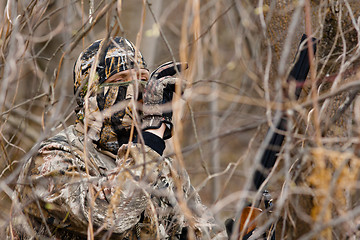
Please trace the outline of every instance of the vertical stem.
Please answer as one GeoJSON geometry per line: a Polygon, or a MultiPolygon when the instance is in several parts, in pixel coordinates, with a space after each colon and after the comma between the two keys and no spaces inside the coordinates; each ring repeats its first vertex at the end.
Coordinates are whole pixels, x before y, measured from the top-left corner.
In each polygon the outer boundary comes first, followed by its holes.
{"type": "Polygon", "coordinates": [[[11,30],[12,30],[9,42],[9,53],[6,58],[5,62],[7,63],[4,69],[4,77],[1,82],[0,93],[0,108],[2,112],[5,108],[5,105],[7,92],[11,83],[16,77],[16,60],[15,58],[17,50],[17,43],[16,36],[19,30],[19,20],[16,19],[17,13],[18,15],[17,3],[8,0],[6,7],[6,15],[11,26],[11,30]]]}
{"type": "MultiPolygon", "coordinates": [[[[141,44],[143,30],[146,16],[146,0],[143,0],[142,7],[141,17],[140,26],[139,30],[137,34],[136,41],[135,46],[136,44],[136,52],[139,51],[141,44]]],[[[135,54],[135,62],[137,62],[137,60],[138,54],[135,54]]]]}
{"type": "MultiPolygon", "coordinates": [[[[217,70],[219,66],[219,58],[218,45],[217,36],[218,36],[217,32],[218,28],[217,29],[218,24],[216,22],[211,30],[211,50],[214,67],[213,69],[217,70]]],[[[220,161],[219,142],[219,138],[216,138],[211,144],[212,153],[211,158],[211,169],[212,169],[211,173],[214,174],[220,171],[220,161]]],[[[217,114],[219,106],[218,105],[218,98],[215,98],[210,104],[210,108],[211,116],[210,120],[211,130],[216,137],[219,129],[218,122],[218,118],[217,114]]],[[[221,182],[219,177],[214,177],[212,184],[213,184],[212,199],[215,203],[220,192],[221,182]]],[[[214,17],[218,16],[220,8],[220,1],[216,2],[215,10],[213,15],[214,17]]],[[[212,83],[212,92],[218,92],[218,83],[212,83]]]]}
{"type": "Polygon", "coordinates": [[[93,20],[94,6],[94,0],[89,0],[90,7],[89,8],[89,23],[92,24],[93,20]]]}
{"type": "Polygon", "coordinates": [[[313,102],[313,107],[314,111],[313,111],[315,130],[315,141],[318,146],[322,146],[321,137],[320,122],[319,115],[318,96],[316,82],[316,77],[315,64],[313,60],[314,58],[314,54],[312,45],[313,45],[311,36],[312,34],[311,19],[310,10],[311,12],[310,2],[311,1],[307,0],[305,2],[305,27],[306,33],[308,37],[307,42],[308,40],[309,63],[310,61],[310,77],[312,85],[311,86],[311,95],[313,102]]]}
{"type": "MultiPolygon", "coordinates": [[[[186,4],[185,10],[184,12],[181,30],[181,39],[179,48],[180,52],[179,50],[180,61],[183,62],[187,62],[189,61],[188,56],[188,21],[190,17],[190,1],[188,0],[186,4]]],[[[190,63],[189,68],[189,72],[193,71],[192,70],[192,66],[190,63]]]]}
{"type": "MultiPolygon", "coordinates": [[[[83,24],[82,31],[86,30],[85,29],[84,20],[85,11],[84,13],[84,0],[81,0],[81,9],[82,13],[81,18],[82,26],[83,24]]],[[[85,47],[85,40],[83,36],[82,38],[82,49],[86,48],[85,47]]]]}
{"type": "MultiPolygon", "coordinates": [[[[88,132],[90,111],[89,110],[89,98],[96,87],[96,84],[98,80],[98,77],[96,71],[96,66],[98,65],[99,57],[99,56],[101,52],[103,42],[101,45],[97,54],[94,61],[89,74],[89,80],[86,94],[84,99],[85,103],[84,109],[85,107],[84,130],[84,153],[85,170],[87,179],[89,180],[90,176],[89,171],[89,155],[87,151],[87,145],[90,140],[89,139],[88,132]]],[[[92,208],[93,204],[94,190],[91,185],[90,180],[88,184],[89,192],[89,208],[88,231],[88,239],[89,239],[93,240],[94,238],[93,232],[92,215],[92,208]]]]}

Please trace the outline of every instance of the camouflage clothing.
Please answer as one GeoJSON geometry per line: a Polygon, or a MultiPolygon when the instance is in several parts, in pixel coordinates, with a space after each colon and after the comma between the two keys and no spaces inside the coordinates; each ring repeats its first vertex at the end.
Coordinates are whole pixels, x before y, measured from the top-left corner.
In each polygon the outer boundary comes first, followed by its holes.
{"type": "Polygon", "coordinates": [[[182,234],[188,230],[199,238],[209,239],[213,219],[205,210],[198,195],[190,183],[188,175],[185,170],[176,171],[176,165],[171,159],[162,157],[153,149],[145,145],[127,142],[134,137],[130,126],[136,126],[136,109],[130,100],[139,100],[135,93],[142,90],[138,83],[138,77],[133,78],[121,77],[121,73],[131,70],[138,70],[139,76],[142,69],[145,81],[148,71],[141,55],[130,41],[117,37],[108,41],[100,40],[89,46],[79,57],[74,69],[74,89],[78,93],[77,124],[69,127],[60,133],[41,143],[38,151],[24,166],[19,178],[14,199],[14,216],[9,233],[18,239],[28,239],[35,237],[42,239],[51,238],[62,239],[85,239],[92,234],[98,239],[180,239],[182,234]],[[91,70],[97,70],[94,79],[89,79],[91,70]],[[115,79],[115,84],[107,85],[106,79],[110,82],[115,79]],[[87,124],[86,139],[84,123],[87,124]],[[114,79],[109,79],[114,74],[114,79]]]}
{"type": "MultiPolygon", "coordinates": [[[[161,239],[178,239],[184,227],[188,226],[187,222],[193,222],[195,232],[204,239],[210,238],[207,231],[211,228],[212,217],[207,215],[198,195],[190,183],[188,175],[184,169],[177,177],[174,172],[173,159],[163,158],[147,146],[133,143],[121,146],[116,156],[107,151],[99,150],[95,144],[90,139],[85,146],[84,136],[82,132],[83,126],[79,123],[75,126],[71,126],[58,134],[42,143],[36,155],[26,163],[19,179],[16,198],[21,204],[21,209],[25,210],[26,217],[36,231],[36,236],[42,239],[50,233],[58,239],[85,239],[88,232],[88,222],[91,217],[95,235],[95,239],[111,235],[111,239],[153,239],[157,236],[161,239]],[[179,199],[184,199],[187,204],[180,210],[179,199]],[[183,212],[189,212],[191,217],[190,221],[186,221],[183,212]],[[180,196],[176,191],[178,182],[182,190],[180,196]],[[84,148],[88,154],[88,161],[85,160],[84,148]]],[[[13,233],[21,239],[29,239],[32,233],[23,226],[14,224],[13,233]]]]}

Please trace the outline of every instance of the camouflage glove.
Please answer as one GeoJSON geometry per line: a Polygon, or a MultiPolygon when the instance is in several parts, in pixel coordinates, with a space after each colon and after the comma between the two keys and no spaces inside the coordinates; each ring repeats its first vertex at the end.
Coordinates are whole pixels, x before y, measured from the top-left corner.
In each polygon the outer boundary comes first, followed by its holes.
{"type": "Polygon", "coordinates": [[[187,64],[179,63],[168,62],[159,66],[156,70],[151,73],[149,80],[146,85],[143,96],[143,100],[144,104],[143,107],[142,130],[152,129],[156,129],[160,128],[161,124],[165,122],[166,128],[163,139],[167,139],[171,137],[173,124],[172,123],[172,110],[168,109],[164,110],[163,104],[171,102],[175,91],[175,84],[181,80],[172,76],[177,73],[176,69],[180,72],[183,68],[187,68],[187,64]]]}

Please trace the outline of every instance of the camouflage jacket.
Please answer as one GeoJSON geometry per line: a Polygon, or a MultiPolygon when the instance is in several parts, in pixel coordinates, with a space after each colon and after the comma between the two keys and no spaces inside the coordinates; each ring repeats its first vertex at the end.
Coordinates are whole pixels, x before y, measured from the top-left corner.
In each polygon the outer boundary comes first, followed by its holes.
{"type": "Polygon", "coordinates": [[[164,158],[148,147],[140,144],[123,145],[119,149],[117,156],[109,152],[100,150],[90,139],[85,145],[84,136],[77,125],[70,127],[42,143],[36,155],[26,163],[21,173],[16,190],[15,200],[23,211],[22,218],[12,224],[12,234],[19,239],[28,239],[32,237],[59,239],[85,239],[88,234],[94,234],[96,239],[179,239],[182,232],[186,229],[202,239],[209,239],[212,235],[213,219],[201,202],[199,196],[191,185],[186,170],[175,171],[173,160],[164,158]]]}

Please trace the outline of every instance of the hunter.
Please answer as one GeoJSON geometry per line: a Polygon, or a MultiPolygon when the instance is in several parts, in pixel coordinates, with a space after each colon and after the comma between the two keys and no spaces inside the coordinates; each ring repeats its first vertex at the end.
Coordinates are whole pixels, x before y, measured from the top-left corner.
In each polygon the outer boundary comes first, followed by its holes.
{"type": "Polygon", "coordinates": [[[190,182],[187,172],[173,159],[162,156],[165,148],[165,140],[172,136],[172,114],[170,107],[177,82],[182,85],[180,79],[173,76],[184,68],[184,64],[168,63],[161,66],[150,74],[142,55],[129,40],[121,37],[97,40],[81,53],[74,66],[74,90],[77,102],[76,112],[77,122],[59,133],[42,142],[36,154],[26,162],[20,175],[14,196],[13,216],[17,215],[11,222],[8,235],[14,239],[171,239],[214,239],[219,227],[214,223],[214,219],[202,203],[198,194],[190,182]]]}

